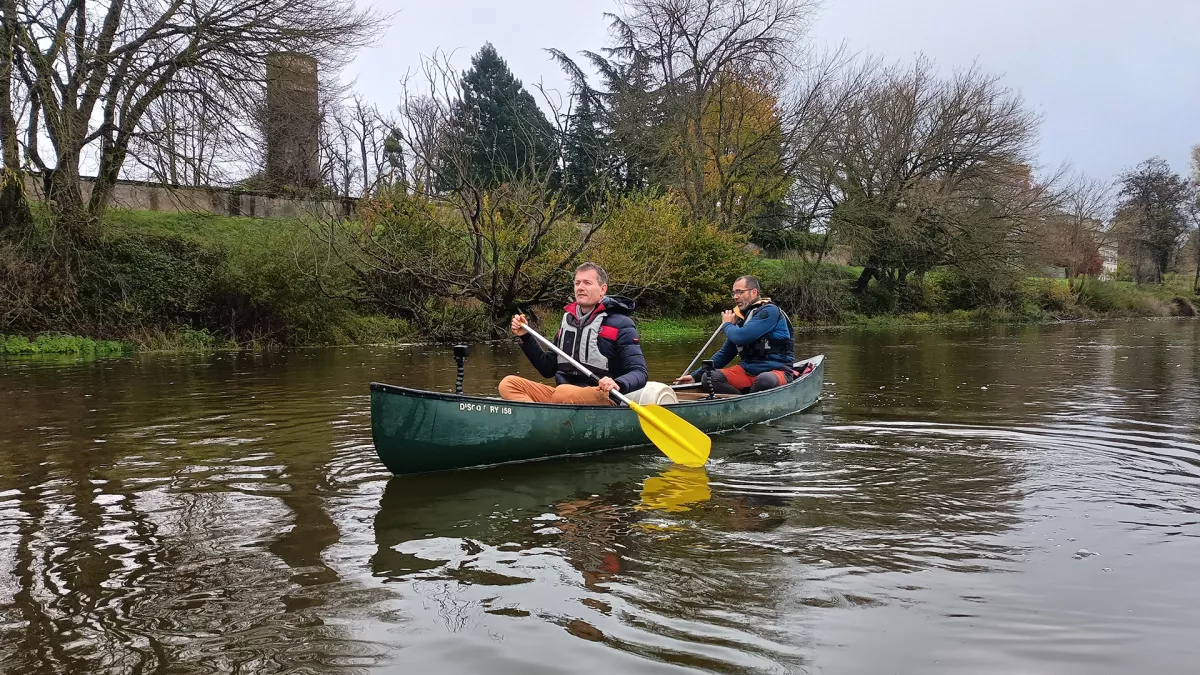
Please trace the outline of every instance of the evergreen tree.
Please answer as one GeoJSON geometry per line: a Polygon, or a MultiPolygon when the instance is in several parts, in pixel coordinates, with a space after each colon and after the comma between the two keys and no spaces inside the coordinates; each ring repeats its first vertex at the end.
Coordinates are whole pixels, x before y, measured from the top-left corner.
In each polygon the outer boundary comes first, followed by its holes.
{"type": "Polygon", "coordinates": [[[546,174],[553,169],[555,160],[555,131],[531,95],[514,75],[492,45],[488,42],[472,59],[472,66],[461,78],[461,98],[455,105],[453,126],[444,158],[439,188],[445,190],[457,189],[465,178],[480,188],[490,188],[517,178],[546,174]],[[466,176],[459,176],[459,170],[466,171],[466,176]]]}
{"type": "Polygon", "coordinates": [[[663,92],[656,87],[651,74],[649,61],[642,54],[633,54],[626,63],[614,62],[592,55],[593,65],[600,69],[607,91],[608,106],[607,123],[612,132],[615,159],[622,169],[624,191],[630,193],[649,188],[660,188],[671,184],[669,165],[676,150],[669,144],[670,129],[663,108],[663,92]]]}
{"type": "Polygon", "coordinates": [[[399,129],[393,127],[389,131],[383,142],[383,159],[391,174],[391,183],[405,187],[408,185],[407,170],[403,148],[403,137],[399,129]]]}
{"type": "Polygon", "coordinates": [[[565,194],[580,214],[590,214],[605,187],[606,143],[598,124],[598,112],[593,101],[594,93],[585,89],[578,93],[579,104],[576,111],[572,116],[565,146],[565,194]]]}

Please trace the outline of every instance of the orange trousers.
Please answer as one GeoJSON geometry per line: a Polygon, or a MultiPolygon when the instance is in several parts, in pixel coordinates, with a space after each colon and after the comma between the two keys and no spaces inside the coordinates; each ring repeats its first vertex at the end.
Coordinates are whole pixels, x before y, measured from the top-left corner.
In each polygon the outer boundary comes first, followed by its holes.
{"type": "Polygon", "coordinates": [[[510,376],[503,378],[498,387],[500,396],[506,400],[543,403],[587,405],[614,405],[607,393],[602,392],[596,387],[583,387],[566,384],[554,387],[517,376],[510,376]]]}

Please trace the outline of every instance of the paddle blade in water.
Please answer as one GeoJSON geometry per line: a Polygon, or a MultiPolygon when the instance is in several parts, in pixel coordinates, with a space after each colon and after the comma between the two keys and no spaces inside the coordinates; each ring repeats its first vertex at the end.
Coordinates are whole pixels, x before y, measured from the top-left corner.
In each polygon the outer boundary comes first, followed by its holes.
{"type": "Polygon", "coordinates": [[[702,432],[672,412],[658,405],[642,406],[631,402],[630,406],[639,416],[642,430],[653,443],[672,461],[685,466],[700,467],[706,463],[711,449],[711,439],[702,432]]]}

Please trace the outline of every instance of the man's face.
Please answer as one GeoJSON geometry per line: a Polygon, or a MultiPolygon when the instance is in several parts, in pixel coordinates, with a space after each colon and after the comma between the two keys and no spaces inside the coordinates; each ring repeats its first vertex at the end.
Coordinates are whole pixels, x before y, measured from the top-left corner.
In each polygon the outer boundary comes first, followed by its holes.
{"type": "Polygon", "coordinates": [[[607,285],[599,282],[598,275],[595,270],[582,270],[576,273],[574,282],[575,298],[578,303],[585,307],[591,307],[597,305],[603,298],[607,292],[607,285]]]}
{"type": "Polygon", "coordinates": [[[738,307],[744,311],[758,298],[758,289],[748,289],[745,280],[740,279],[734,283],[732,290],[732,295],[738,307]]]}

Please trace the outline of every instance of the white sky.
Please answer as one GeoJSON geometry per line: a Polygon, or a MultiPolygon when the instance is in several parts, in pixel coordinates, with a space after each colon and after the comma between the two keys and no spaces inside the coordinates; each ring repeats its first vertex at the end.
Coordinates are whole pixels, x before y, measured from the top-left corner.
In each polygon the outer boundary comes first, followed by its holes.
{"type": "MultiPolygon", "coordinates": [[[[1064,161],[1105,180],[1151,156],[1162,156],[1180,173],[1187,172],[1190,146],[1200,143],[1200,0],[922,0],[825,0],[810,35],[816,47],[845,43],[856,51],[906,63],[922,51],[944,68],[966,67],[976,62],[984,71],[1002,76],[1004,84],[1021,92],[1028,104],[1043,115],[1040,163],[1052,167],[1064,161]]],[[[371,101],[389,110],[397,104],[401,76],[434,50],[454,51],[453,63],[461,70],[485,41],[491,41],[527,87],[540,81],[567,94],[567,82],[542,49],[555,46],[570,54],[605,46],[607,34],[603,12],[615,10],[613,0],[374,0],[373,6],[394,15],[378,46],[365,50],[345,73],[371,101]]]]}

